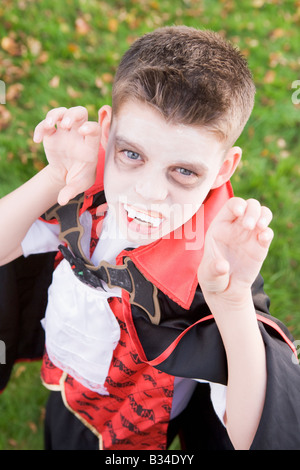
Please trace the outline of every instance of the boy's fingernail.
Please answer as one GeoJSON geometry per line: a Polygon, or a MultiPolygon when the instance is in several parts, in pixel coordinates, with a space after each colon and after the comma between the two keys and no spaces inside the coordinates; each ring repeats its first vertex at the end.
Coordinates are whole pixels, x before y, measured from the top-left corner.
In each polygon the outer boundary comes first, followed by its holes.
{"type": "Polygon", "coordinates": [[[268,224],[266,219],[264,217],[260,219],[258,224],[259,224],[260,227],[263,228],[267,227],[268,224]]]}
{"type": "Polygon", "coordinates": [[[71,121],[72,120],[68,117],[67,117],[63,119],[61,123],[62,126],[66,126],[66,127],[70,125],[71,121]]]}
{"type": "Polygon", "coordinates": [[[254,229],[255,225],[255,221],[253,217],[246,217],[244,221],[244,227],[251,230],[254,229]]]}
{"type": "Polygon", "coordinates": [[[38,143],[40,138],[40,134],[38,132],[34,132],[33,139],[34,142],[38,143]]]}
{"type": "Polygon", "coordinates": [[[81,126],[80,129],[81,131],[86,132],[87,132],[89,128],[88,125],[85,124],[81,126]]]}
{"type": "Polygon", "coordinates": [[[240,205],[241,206],[237,206],[235,210],[236,215],[239,216],[243,214],[245,210],[245,208],[244,207],[240,205]]]}

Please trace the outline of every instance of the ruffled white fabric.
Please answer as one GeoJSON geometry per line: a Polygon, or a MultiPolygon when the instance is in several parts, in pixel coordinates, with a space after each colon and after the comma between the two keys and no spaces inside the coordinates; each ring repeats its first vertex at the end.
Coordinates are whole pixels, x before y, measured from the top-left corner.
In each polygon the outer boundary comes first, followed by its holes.
{"type": "Polygon", "coordinates": [[[105,291],[92,288],[84,284],[75,277],[68,262],[64,259],[55,270],[52,283],[48,292],[48,304],[45,318],[43,324],[46,334],[46,344],[49,357],[54,364],[68,373],[88,388],[101,394],[107,394],[104,384],[106,379],[114,350],[120,338],[120,332],[119,325],[107,302],[108,297],[121,297],[121,289],[117,288],[105,291]]]}
{"type": "MultiPolygon", "coordinates": [[[[110,289],[104,284],[106,291],[88,286],[76,278],[67,260],[62,260],[54,272],[53,281],[48,291],[48,303],[45,318],[42,322],[46,335],[46,344],[48,355],[53,364],[65,371],[89,389],[101,394],[107,394],[104,384],[108,373],[112,358],[113,352],[118,343],[120,336],[120,330],[119,325],[106,300],[110,297],[121,297],[121,288],[110,289]]],[[[101,235],[91,260],[97,266],[102,259],[114,264],[116,256],[126,247],[133,246],[119,232],[114,218],[109,212],[105,218],[101,235]]],[[[84,227],[84,235],[82,239],[82,248],[88,258],[89,253],[91,224],[92,220],[89,213],[84,213],[81,217],[81,222],[84,227]]],[[[49,227],[51,243],[53,248],[59,244],[59,240],[55,240],[55,229],[49,227]]]]}

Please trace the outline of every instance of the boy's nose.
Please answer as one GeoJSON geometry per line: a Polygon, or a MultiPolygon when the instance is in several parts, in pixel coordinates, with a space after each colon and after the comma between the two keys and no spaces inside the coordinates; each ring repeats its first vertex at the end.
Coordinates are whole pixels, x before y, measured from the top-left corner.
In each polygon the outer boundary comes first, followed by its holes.
{"type": "Polygon", "coordinates": [[[155,176],[148,175],[148,176],[138,181],[135,188],[136,192],[146,200],[157,201],[162,201],[166,199],[168,193],[167,188],[165,183],[155,176]]]}

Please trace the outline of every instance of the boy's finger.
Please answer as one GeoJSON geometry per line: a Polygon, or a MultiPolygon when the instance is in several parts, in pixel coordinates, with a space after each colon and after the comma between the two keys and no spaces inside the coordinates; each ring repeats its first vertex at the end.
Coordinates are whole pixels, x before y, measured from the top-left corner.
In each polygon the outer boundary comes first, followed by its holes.
{"type": "Polygon", "coordinates": [[[38,143],[42,142],[42,141],[45,136],[50,136],[57,131],[55,127],[48,127],[45,125],[45,121],[41,121],[36,127],[34,131],[33,137],[33,141],[36,143],[38,143]]]}
{"type": "Polygon", "coordinates": [[[61,206],[65,205],[81,191],[76,190],[76,188],[71,185],[67,185],[62,188],[58,195],[58,197],[57,201],[61,206]]]}
{"type": "Polygon", "coordinates": [[[268,226],[272,220],[273,216],[273,215],[270,209],[267,207],[262,206],[261,210],[261,214],[259,219],[257,223],[257,228],[262,230],[268,227],[268,226]]]}
{"type": "Polygon", "coordinates": [[[65,129],[70,129],[74,124],[79,126],[88,119],[88,112],[86,108],[82,106],[77,106],[75,107],[69,108],[64,114],[62,121],[60,123],[60,127],[61,127],[65,129]]]}
{"type": "Polygon", "coordinates": [[[247,205],[243,218],[242,223],[243,227],[247,230],[253,230],[255,227],[261,215],[261,207],[260,202],[254,199],[250,199],[248,200],[247,201],[247,205]]]}
{"type": "Polygon", "coordinates": [[[234,197],[230,199],[229,199],[225,205],[223,207],[219,213],[216,218],[220,218],[225,221],[233,222],[236,218],[243,216],[244,213],[247,207],[247,202],[243,199],[238,197],[234,197]]]}
{"type": "Polygon", "coordinates": [[[224,292],[227,288],[229,283],[230,277],[229,273],[230,267],[229,263],[224,259],[212,260],[209,266],[205,266],[205,276],[202,275],[203,268],[201,264],[198,270],[198,279],[201,287],[203,291],[213,293],[220,293],[224,292]]]}
{"type": "Polygon", "coordinates": [[[257,236],[259,242],[262,247],[267,248],[270,244],[274,236],[274,233],[272,229],[268,227],[267,229],[259,233],[257,236]]]}
{"type": "Polygon", "coordinates": [[[78,131],[81,135],[86,136],[97,137],[101,135],[101,128],[99,124],[99,123],[92,121],[88,121],[86,122],[78,128],[78,131]]]}
{"type": "Polygon", "coordinates": [[[54,126],[57,122],[62,120],[67,110],[67,108],[65,107],[58,107],[60,108],[55,108],[49,111],[46,116],[44,121],[44,125],[46,128],[50,128],[54,126]]]}

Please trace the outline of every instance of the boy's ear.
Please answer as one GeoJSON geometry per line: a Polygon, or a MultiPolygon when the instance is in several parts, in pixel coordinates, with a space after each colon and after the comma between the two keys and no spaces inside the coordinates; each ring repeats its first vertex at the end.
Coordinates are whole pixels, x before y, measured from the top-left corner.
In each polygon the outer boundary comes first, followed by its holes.
{"type": "Polygon", "coordinates": [[[101,127],[101,144],[105,151],[106,149],[109,136],[111,122],[112,114],[112,108],[108,105],[104,105],[99,109],[98,114],[98,121],[101,127]]]}
{"type": "Polygon", "coordinates": [[[228,181],[231,177],[235,171],[241,159],[242,151],[240,147],[231,147],[228,151],[221,167],[213,185],[212,189],[219,187],[228,181]]]}

